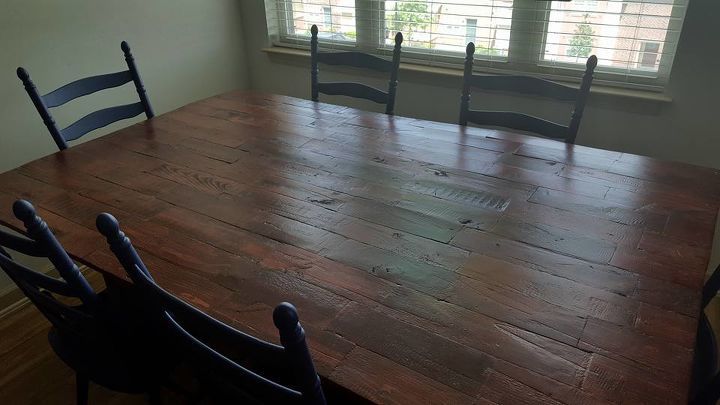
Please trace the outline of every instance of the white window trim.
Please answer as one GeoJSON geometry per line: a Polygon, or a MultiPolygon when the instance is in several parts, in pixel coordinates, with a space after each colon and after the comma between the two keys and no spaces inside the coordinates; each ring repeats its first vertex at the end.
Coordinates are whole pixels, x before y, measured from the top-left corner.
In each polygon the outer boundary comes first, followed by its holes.
{"type": "MultiPolygon", "coordinates": [[[[488,58],[475,54],[474,70],[478,72],[499,74],[503,73],[530,74],[552,80],[571,82],[580,82],[584,67],[576,64],[559,62],[547,62],[538,57],[533,66],[526,61],[534,59],[531,55],[540,55],[542,47],[546,40],[548,19],[544,22],[536,21],[534,26],[529,29],[516,27],[512,24],[508,57],[494,56],[488,58]],[[543,35],[541,39],[536,38],[537,35],[543,35]]],[[[668,33],[676,33],[674,38],[665,41],[658,71],[635,70],[629,74],[626,69],[604,66],[595,71],[595,83],[615,87],[657,92],[664,92],[672,66],[671,54],[674,58],[684,15],[683,7],[673,7],[668,33]],[[618,80],[632,75],[632,81],[618,80]]],[[[320,46],[328,43],[333,50],[357,50],[380,56],[390,56],[392,52],[391,48],[381,45],[384,27],[372,27],[375,22],[384,21],[384,8],[379,6],[381,2],[374,0],[355,0],[356,20],[356,32],[357,36],[355,42],[322,40],[320,46]]],[[[291,19],[291,11],[282,9],[285,3],[277,0],[265,0],[267,14],[275,13],[278,18],[268,18],[268,31],[276,33],[272,41],[273,46],[301,49],[309,49],[309,37],[293,37],[291,33],[285,32],[288,27],[276,23],[271,28],[271,20],[283,21],[282,13],[286,14],[285,20],[291,19]]],[[[453,69],[462,68],[465,55],[457,52],[435,50],[431,53],[411,48],[403,48],[402,63],[453,69]]],[[[535,21],[532,15],[538,11],[532,8],[544,4],[549,14],[551,1],[525,0],[514,0],[512,21],[535,21]]]]}

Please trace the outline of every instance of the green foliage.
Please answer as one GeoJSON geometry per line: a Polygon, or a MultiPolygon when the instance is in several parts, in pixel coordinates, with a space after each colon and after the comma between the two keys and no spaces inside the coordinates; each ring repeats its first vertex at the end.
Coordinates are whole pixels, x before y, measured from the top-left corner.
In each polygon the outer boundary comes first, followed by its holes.
{"type": "Polygon", "coordinates": [[[583,23],[577,24],[574,34],[569,43],[570,47],[568,49],[567,54],[578,59],[588,57],[592,51],[593,39],[594,31],[591,26],[587,23],[588,15],[586,14],[583,23]]]}
{"type": "Polygon", "coordinates": [[[499,50],[494,48],[489,48],[480,44],[475,44],[475,50],[476,48],[475,54],[477,55],[496,56],[500,56],[501,54],[499,50]]]}
{"type": "Polygon", "coordinates": [[[427,30],[432,22],[427,2],[400,2],[395,4],[395,8],[389,26],[391,26],[393,31],[400,31],[404,33],[408,41],[412,41],[412,36],[415,31],[427,30]]]}

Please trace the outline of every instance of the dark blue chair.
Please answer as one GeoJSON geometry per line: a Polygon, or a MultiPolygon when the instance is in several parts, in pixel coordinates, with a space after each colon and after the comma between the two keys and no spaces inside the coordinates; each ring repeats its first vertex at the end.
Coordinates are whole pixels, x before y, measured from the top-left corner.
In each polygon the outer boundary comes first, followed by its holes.
{"type": "Polygon", "coordinates": [[[59,149],[63,150],[68,147],[67,142],[73,141],[94,130],[108,125],[117,121],[134,117],[144,112],[148,119],[153,117],[154,113],[152,108],[129,46],[124,40],[121,45],[128,67],[126,71],[83,78],[61,87],[43,96],[39,93],[28,72],[22,67],[17,68],[17,75],[21,79],[28,94],[59,149]],[[48,109],[60,106],[74,99],[103,90],[124,85],[130,81],[134,82],[140,101],[135,103],[112,107],[93,112],[61,130],[57,125],[48,109]]]}
{"type": "Polygon", "coordinates": [[[385,60],[369,54],[351,51],[341,52],[318,52],[318,27],[314,24],[311,28],[311,98],[314,102],[319,100],[319,93],[331,95],[341,95],[369,100],[377,103],[386,105],[385,114],[393,115],[398,82],[398,75],[403,37],[402,33],[398,32],[395,36],[395,42],[392,61],[385,60]],[[318,76],[319,72],[318,63],[330,65],[342,65],[382,72],[390,74],[387,93],[378,89],[364,84],[352,82],[319,82],[318,76]]]}
{"type": "Polygon", "coordinates": [[[87,404],[89,380],[115,391],[135,394],[148,393],[152,402],[157,402],[160,385],[174,366],[169,352],[162,356],[163,350],[159,340],[154,342],[142,335],[143,341],[135,331],[146,328],[142,320],[126,316],[127,310],[106,293],[97,294],[87,281],[29,202],[19,199],[13,206],[14,215],[25,224],[27,237],[18,236],[0,230],[0,266],[25,295],[52,324],[48,337],[50,345],[59,358],[76,372],[77,404],[87,404]],[[13,259],[9,250],[37,257],[47,257],[61,277],[55,278],[28,268],[13,259]]]}
{"type": "Polygon", "coordinates": [[[718,362],[718,352],[716,336],[706,315],[705,309],[720,290],[720,266],[718,266],[704,285],[702,299],[702,307],[697,334],[691,396],[691,405],[715,405],[720,399],[720,368],[718,362]]]}
{"type": "Polygon", "coordinates": [[[275,308],[272,316],[280,336],[281,346],[264,341],[228,326],[177,298],[157,285],[129,240],[120,229],[117,221],[111,214],[103,213],[97,217],[97,228],[106,237],[110,247],[140,292],[147,305],[145,310],[162,320],[169,334],[169,341],[177,341],[180,345],[178,349],[187,354],[189,362],[198,373],[202,382],[209,385],[212,397],[226,403],[233,401],[242,402],[246,401],[276,404],[292,404],[319,405],[327,403],[305,339],[305,333],[299,322],[296,309],[290,303],[282,303],[275,308]]]}
{"type": "Polygon", "coordinates": [[[473,75],[473,69],[475,46],[471,41],[466,48],[460,109],[459,124],[465,126],[470,122],[478,125],[504,127],[535,133],[548,138],[562,141],[574,145],[589,94],[594,72],[599,59],[592,54],[586,61],[586,67],[579,89],[536,77],[511,75],[473,75]],[[533,116],[513,111],[496,111],[474,110],[470,109],[471,88],[477,88],[489,91],[503,91],[530,95],[574,104],[569,125],[564,125],[533,116]]]}

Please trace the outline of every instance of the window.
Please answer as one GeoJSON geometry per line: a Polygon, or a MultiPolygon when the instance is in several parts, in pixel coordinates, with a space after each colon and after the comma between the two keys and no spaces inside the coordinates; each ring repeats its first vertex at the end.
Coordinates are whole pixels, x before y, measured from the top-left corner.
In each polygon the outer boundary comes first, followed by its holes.
{"type": "Polygon", "coordinates": [[[466,19],[466,27],[465,42],[467,43],[476,41],[477,23],[477,19],[466,19]]]}
{"type": "Polygon", "coordinates": [[[595,77],[597,81],[625,86],[662,89],[669,75],[688,0],[584,0],[562,1],[514,0],[395,1],[385,0],[265,0],[269,33],[275,44],[302,47],[308,46],[309,30],[313,24],[318,24],[322,48],[353,48],[380,55],[390,55],[396,31],[404,33],[403,62],[461,67],[467,41],[476,44],[476,69],[491,72],[513,72],[530,73],[552,78],[580,78],[588,55],[597,54],[599,62],[595,77]]]}
{"type": "Polygon", "coordinates": [[[323,7],[324,23],[325,27],[332,27],[332,20],[331,7],[323,7]]]}
{"type": "Polygon", "coordinates": [[[642,42],[641,45],[639,54],[638,67],[645,69],[658,70],[658,57],[660,53],[660,43],[656,42],[642,42]]]}

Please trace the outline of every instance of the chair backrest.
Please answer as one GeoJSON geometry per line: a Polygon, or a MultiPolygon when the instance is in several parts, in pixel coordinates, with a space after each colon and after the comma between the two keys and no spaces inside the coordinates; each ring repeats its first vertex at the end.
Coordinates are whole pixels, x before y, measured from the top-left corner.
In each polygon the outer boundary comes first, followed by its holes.
{"type": "Polygon", "coordinates": [[[296,309],[290,303],[280,303],[273,312],[273,321],[279,332],[281,346],[264,341],[226,325],[172,295],[157,284],[129,240],[121,230],[117,221],[111,214],[103,213],[97,217],[97,228],[106,237],[110,247],[149,305],[148,310],[159,315],[173,336],[178,338],[186,352],[191,355],[190,360],[205,372],[242,393],[262,402],[274,403],[325,404],[324,394],[305,340],[305,333],[299,322],[296,309]],[[234,351],[239,349],[245,359],[258,368],[254,371],[229,358],[202,336],[213,336],[213,341],[222,340],[231,344],[234,351]],[[280,371],[284,374],[290,373],[290,380],[282,379],[277,380],[272,377],[273,371],[280,371]]]}
{"type": "Polygon", "coordinates": [[[459,125],[465,125],[469,122],[482,125],[506,127],[536,133],[549,138],[561,140],[571,144],[575,141],[592,82],[594,70],[597,65],[597,57],[593,55],[589,57],[586,63],[586,69],[579,88],[570,87],[536,77],[510,75],[473,75],[473,66],[475,46],[471,41],[466,48],[466,56],[464,65],[463,84],[461,99],[459,125]],[[477,88],[492,91],[506,91],[543,97],[565,102],[575,102],[569,125],[563,125],[536,117],[516,112],[500,111],[483,111],[470,109],[470,88],[477,88]]]}
{"type": "Polygon", "coordinates": [[[68,84],[41,96],[26,70],[21,67],[17,68],[17,73],[33,103],[54,140],[60,150],[68,148],[67,142],[75,140],[92,131],[117,121],[134,117],[144,112],[148,119],[153,117],[154,113],[138,71],[129,45],[123,40],[121,47],[129,70],[119,72],[83,78],[68,84]],[[131,81],[134,82],[140,101],[135,103],[98,110],[87,115],[61,130],[57,125],[48,109],[60,106],[76,98],[91,94],[101,90],[117,87],[125,84],[131,81]]]}
{"type": "Polygon", "coordinates": [[[0,230],[0,266],[25,295],[58,330],[62,334],[71,335],[79,339],[90,338],[88,328],[98,309],[98,297],[42,219],[37,214],[32,204],[24,200],[17,200],[13,206],[14,215],[25,224],[27,237],[22,237],[0,230]],[[28,268],[14,260],[6,248],[31,256],[48,258],[61,277],[55,278],[28,268]],[[53,294],[78,299],[82,306],[66,304],[57,300],[53,294]]]}
{"type": "Polygon", "coordinates": [[[403,37],[399,31],[395,36],[392,62],[375,56],[359,52],[318,52],[318,27],[314,24],[311,29],[311,97],[313,101],[318,101],[319,93],[331,95],[342,95],[369,100],[386,106],[385,114],[393,115],[397,88],[397,81],[403,37]],[[390,73],[390,77],[387,93],[376,88],[359,83],[349,82],[319,82],[318,75],[318,63],[330,65],[343,65],[390,73]]]}

